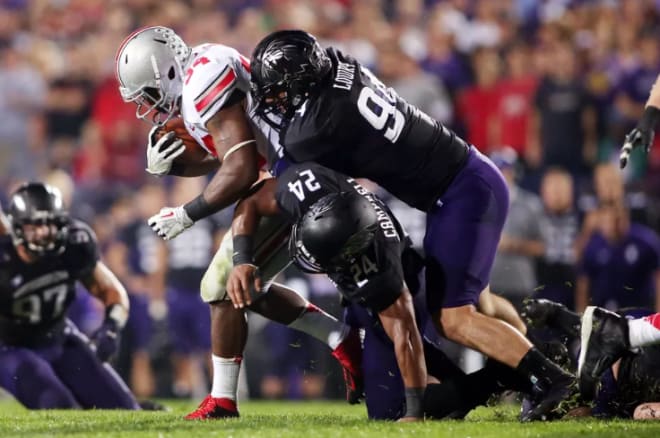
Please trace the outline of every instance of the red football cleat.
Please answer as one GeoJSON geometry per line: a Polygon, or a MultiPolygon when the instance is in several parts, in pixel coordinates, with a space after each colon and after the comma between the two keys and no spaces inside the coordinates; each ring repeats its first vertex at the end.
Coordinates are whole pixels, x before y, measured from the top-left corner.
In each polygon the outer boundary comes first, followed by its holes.
{"type": "Polygon", "coordinates": [[[352,329],[350,332],[338,347],[332,351],[332,355],[337,359],[342,366],[346,388],[346,398],[349,404],[358,404],[364,397],[364,379],[361,367],[362,363],[362,351],[360,338],[358,330],[352,329]]]}
{"type": "Polygon", "coordinates": [[[215,398],[210,395],[208,395],[194,411],[184,417],[187,420],[197,420],[218,419],[239,417],[239,413],[235,401],[227,398],[215,398]]]}

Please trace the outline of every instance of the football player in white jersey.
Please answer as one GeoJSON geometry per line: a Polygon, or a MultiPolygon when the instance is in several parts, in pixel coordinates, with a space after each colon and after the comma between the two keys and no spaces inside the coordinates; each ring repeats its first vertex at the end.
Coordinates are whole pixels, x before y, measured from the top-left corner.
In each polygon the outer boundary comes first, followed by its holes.
{"type": "MultiPolygon", "coordinates": [[[[258,151],[268,151],[267,141],[278,141],[264,123],[260,130],[257,121],[248,118],[250,75],[249,61],[234,49],[220,44],[204,44],[191,48],[171,29],[157,26],[140,29],[129,35],[119,47],[116,58],[116,73],[123,101],[136,103],[136,117],[155,124],[149,136],[147,150],[147,172],[157,175],[197,176],[217,171],[203,193],[186,204],[174,208],[166,207],[148,221],[150,225],[165,240],[174,238],[198,220],[232,204],[248,193],[253,185],[268,174],[259,171],[261,158],[258,151]],[[197,162],[183,165],[175,159],[185,151],[184,143],[172,131],[158,137],[158,130],[175,117],[182,117],[188,132],[209,155],[197,162]]],[[[187,419],[225,418],[238,416],[236,396],[239,369],[247,336],[247,324],[243,308],[234,308],[226,293],[226,279],[233,265],[232,256],[243,245],[254,245],[257,264],[265,281],[259,297],[249,308],[271,319],[310,334],[328,345],[343,367],[349,402],[357,402],[362,395],[359,335],[345,325],[287,288],[268,281],[289,264],[287,245],[289,229],[284,218],[262,222],[253,242],[233,241],[228,233],[201,281],[201,297],[211,307],[213,380],[211,393],[187,419]]]]}

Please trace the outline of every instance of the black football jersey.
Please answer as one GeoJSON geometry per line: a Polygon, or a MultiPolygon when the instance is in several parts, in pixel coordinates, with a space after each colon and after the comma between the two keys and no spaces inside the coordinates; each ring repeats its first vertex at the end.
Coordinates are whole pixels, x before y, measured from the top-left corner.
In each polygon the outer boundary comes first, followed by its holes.
{"type": "Polygon", "coordinates": [[[445,190],[467,159],[468,145],[454,133],[399,97],[393,89],[387,87],[368,70],[352,58],[330,47],[327,52],[332,62],[332,70],[318,97],[309,100],[298,110],[279,137],[280,144],[289,158],[297,162],[315,161],[325,166],[353,177],[364,177],[372,180],[409,205],[424,211],[428,210],[445,190]]]}
{"type": "Polygon", "coordinates": [[[404,282],[401,253],[409,242],[402,228],[383,202],[351,178],[315,163],[292,163],[282,159],[278,166],[281,172],[277,180],[276,196],[279,207],[292,222],[297,222],[309,209],[313,204],[328,194],[344,192],[355,192],[367,199],[374,208],[377,214],[379,225],[373,244],[351,263],[343,266],[324,266],[325,271],[343,295],[350,300],[379,311],[387,307],[399,297],[404,282]]]}
{"type": "Polygon", "coordinates": [[[95,234],[84,222],[74,221],[70,224],[66,247],[61,254],[43,257],[31,264],[25,263],[18,255],[10,236],[0,236],[0,341],[11,344],[28,345],[46,341],[43,337],[51,336],[54,328],[62,325],[67,308],[75,298],[75,282],[91,274],[99,258],[99,254],[95,234]]]}

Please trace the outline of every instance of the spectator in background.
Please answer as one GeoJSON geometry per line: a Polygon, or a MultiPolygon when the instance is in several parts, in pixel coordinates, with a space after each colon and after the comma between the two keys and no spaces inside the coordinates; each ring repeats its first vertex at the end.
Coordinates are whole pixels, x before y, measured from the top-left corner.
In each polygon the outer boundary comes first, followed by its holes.
{"type": "Polygon", "coordinates": [[[492,154],[491,158],[501,171],[504,176],[508,186],[510,203],[508,213],[491,273],[490,287],[493,292],[503,296],[513,303],[516,308],[520,310],[523,299],[530,296],[537,285],[536,272],[536,259],[544,254],[545,250],[540,224],[543,211],[541,202],[538,196],[519,187],[515,182],[515,165],[517,161],[517,155],[513,149],[507,148],[492,154]]]}
{"type": "Polygon", "coordinates": [[[582,258],[576,293],[576,310],[581,313],[589,304],[615,311],[625,307],[641,307],[658,311],[660,302],[656,294],[660,291],[660,237],[652,230],[642,225],[631,223],[628,210],[621,204],[609,204],[601,207],[596,213],[596,226],[587,243],[582,258]]]}
{"type": "Polygon", "coordinates": [[[579,220],[574,208],[574,192],[572,176],[566,171],[559,168],[550,168],[545,173],[541,182],[541,194],[544,210],[540,225],[545,251],[538,261],[538,285],[534,298],[544,298],[564,304],[570,309],[574,309],[576,275],[575,271],[576,255],[575,245],[579,228],[579,220]]]}
{"type": "Polygon", "coordinates": [[[11,177],[34,179],[46,163],[39,151],[45,143],[40,131],[36,130],[41,114],[47,89],[44,81],[39,73],[25,58],[24,54],[12,47],[0,45],[0,121],[0,182],[8,183],[4,178],[11,177]]]}
{"type": "Polygon", "coordinates": [[[377,71],[384,82],[396,90],[399,95],[413,105],[444,124],[451,124],[453,108],[443,84],[435,77],[423,71],[413,59],[403,51],[397,43],[381,45],[378,55],[377,71]]]}
{"type": "MultiPolygon", "coordinates": [[[[167,258],[166,291],[168,311],[169,335],[173,354],[174,376],[172,387],[174,396],[200,398],[207,394],[207,386],[204,376],[204,370],[209,364],[211,342],[210,337],[210,316],[207,304],[201,301],[199,290],[201,279],[218,247],[228,224],[222,229],[212,216],[199,221],[188,232],[185,239],[174,239],[167,242],[168,254],[167,258]]],[[[177,205],[185,202],[203,191],[205,184],[204,178],[178,178],[174,181],[171,193],[170,202],[177,205]]]]}
{"type": "Polygon", "coordinates": [[[653,199],[642,191],[626,190],[622,173],[616,164],[607,162],[598,164],[594,169],[593,178],[593,192],[581,196],[579,200],[579,208],[584,215],[582,227],[576,248],[579,256],[587,241],[596,228],[598,207],[608,205],[623,205],[628,209],[632,222],[647,225],[655,224],[657,220],[658,207],[653,205],[653,199]]]}
{"type": "Polygon", "coordinates": [[[427,45],[426,57],[422,60],[420,65],[423,69],[439,78],[447,87],[448,91],[453,98],[459,91],[470,83],[470,79],[469,70],[463,59],[457,52],[454,47],[454,43],[453,35],[441,24],[436,13],[427,25],[426,32],[426,47],[427,45]]]}
{"type": "Polygon", "coordinates": [[[471,57],[473,72],[475,76],[475,84],[463,90],[458,97],[457,106],[457,115],[466,132],[466,140],[475,146],[483,153],[488,154],[496,144],[494,136],[494,125],[498,102],[496,84],[500,77],[501,69],[501,62],[498,54],[494,49],[482,48],[476,50],[471,57]]]}
{"type": "Polygon", "coordinates": [[[124,104],[118,92],[118,85],[114,77],[107,77],[101,83],[97,89],[93,99],[92,106],[91,120],[94,125],[88,129],[94,129],[99,143],[91,142],[87,145],[86,156],[83,160],[91,161],[87,166],[99,166],[101,173],[101,181],[117,183],[134,187],[143,181],[145,164],[144,151],[148,125],[136,119],[134,108],[124,104]],[[96,165],[92,163],[96,161],[101,161],[96,165]]]}
{"type": "Polygon", "coordinates": [[[570,43],[562,42],[552,49],[548,71],[539,84],[535,97],[534,114],[530,128],[527,158],[530,165],[534,167],[543,166],[557,166],[566,169],[576,178],[579,185],[590,173],[590,169],[594,162],[597,150],[595,113],[586,90],[578,75],[577,55],[570,43]]]}
{"type": "Polygon", "coordinates": [[[519,41],[509,47],[505,53],[506,67],[505,75],[496,85],[497,102],[493,120],[493,146],[507,146],[513,148],[521,159],[525,159],[527,151],[527,137],[530,114],[532,110],[533,102],[538,80],[533,69],[529,48],[526,43],[519,41]]]}
{"type": "Polygon", "coordinates": [[[167,266],[165,257],[166,253],[164,243],[151,230],[147,224],[147,219],[165,203],[165,192],[159,184],[149,184],[144,186],[133,196],[127,195],[117,200],[111,210],[112,217],[118,222],[115,234],[117,239],[107,247],[107,262],[123,281],[129,294],[131,310],[125,331],[125,341],[122,345],[118,369],[136,395],[148,397],[154,394],[155,386],[149,350],[152,335],[153,319],[163,319],[167,311],[164,294],[164,272],[167,266]]]}

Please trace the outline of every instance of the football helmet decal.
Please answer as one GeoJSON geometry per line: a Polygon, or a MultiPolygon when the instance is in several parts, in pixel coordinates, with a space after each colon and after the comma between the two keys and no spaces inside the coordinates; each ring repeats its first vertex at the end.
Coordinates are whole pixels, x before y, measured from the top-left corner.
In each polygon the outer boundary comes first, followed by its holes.
{"type": "Polygon", "coordinates": [[[318,200],[293,227],[289,245],[290,254],[295,263],[304,271],[317,273],[321,272],[330,273],[342,269],[348,264],[352,264],[355,258],[372,244],[379,225],[376,211],[368,200],[356,193],[350,192],[342,192],[327,195],[318,200]]]}

